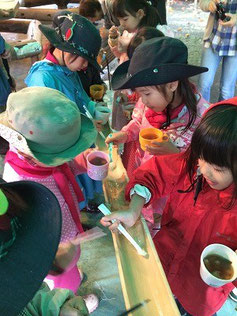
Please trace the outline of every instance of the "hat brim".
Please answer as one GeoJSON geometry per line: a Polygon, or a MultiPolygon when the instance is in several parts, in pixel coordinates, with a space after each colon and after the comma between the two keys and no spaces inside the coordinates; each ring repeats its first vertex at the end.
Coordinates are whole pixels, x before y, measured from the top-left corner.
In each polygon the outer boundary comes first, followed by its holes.
{"type": "Polygon", "coordinates": [[[161,64],[156,67],[148,68],[138,72],[132,76],[128,74],[128,69],[130,64],[130,60],[123,63],[117,67],[112,77],[112,81],[111,82],[113,90],[128,89],[132,89],[137,87],[158,85],[180,80],[197,75],[204,72],[208,71],[208,68],[202,67],[186,64],[174,64],[176,63],[168,64],[161,64]]]}
{"type": "Polygon", "coordinates": [[[40,30],[45,36],[53,46],[65,52],[66,52],[78,55],[84,58],[99,71],[102,72],[102,70],[96,59],[92,58],[80,51],[75,48],[68,42],[63,40],[60,36],[55,30],[51,28],[41,24],[39,27],[40,30]]]}
{"type": "Polygon", "coordinates": [[[19,314],[32,298],[40,287],[45,277],[48,273],[52,265],[60,241],[61,231],[61,210],[57,199],[52,192],[44,186],[34,182],[28,181],[20,181],[9,183],[1,183],[0,188],[12,189],[19,194],[25,203],[27,209],[23,216],[19,217],[20,227],[16,233],[16,238],[13,244],[9,249],[8,254],[0,260],[0,277],[1,281],[0,302],[0,306],[1,314],[14,316],[19,314]]]}
{"type": "Polygon", "coordinates": [[[50,154],[37,152],[31,149],[29,144],[26,138],[21,134],[13,129],[13,127],[9,125],[7,114],[6,111],[0,114],[0,135],[14,147],[20,151],[26,154],[31,156],[40,162],[46,165],[51,166],[57,166],[69,161],[73,159],[78,155],[85,150],[89,148],[96,142],[97,132],[92,121],[83,114],[81,114],[81,120],[80,135],[76,143],[62,152],[50,154]]]}

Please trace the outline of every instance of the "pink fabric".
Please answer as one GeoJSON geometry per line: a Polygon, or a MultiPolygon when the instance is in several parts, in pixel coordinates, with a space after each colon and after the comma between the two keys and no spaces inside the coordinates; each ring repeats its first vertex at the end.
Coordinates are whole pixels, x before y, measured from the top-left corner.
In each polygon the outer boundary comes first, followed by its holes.
{"type": "MultiPolygon", "coordinates": [[[[193,132],[200,121],[202,115],[205,110],[209,107],[209,103],[200,95],[196,94],[198,100],[197,109],[197,117],[194,123],[191,128],[184,133],[182,133],[184,129],[188,122],[189,115],[186,106],[184,105],[181,110],[178,114],[178,117],[172,120],[170,125],[165,131],[168,135],[170,139],[174,144],[181,151],[185,151],[188,146],[189,146],[193,132]]],[[[143,128],[153,127],[147,119],[146,114],[149,109],[143,104],[141,98],[140,98],[136,104],[132,115],[132,119],[127,125],[123,127],[121,131],[126,132],[128,136],[127,143],[133,141],[136,145],[136,149],[134,157],[135,163],[135,169],[141,165],[152,157],[148,152],[144,152],[140,147],[139,142],[139,131],[143,128]]],[[[143,209],[143,214],[146,219],[152,223],[154,222],[153,212],[157,213],[162,214],[167,198],[162,198],[155,201],[146,208],[143,209]]],[[[130,159],[134,159],[130,155],[130,159]]]]}
{"type": "Polygon", "coordinates": [[[80,257],[81,251],[80,247],[78,247],[77,252],[74,258],[71,263],[63,273],[57,276],[55,276],[48,274],[44,281],[48,284],[50,288],[64,288],[72,290],[76,295],[78,288],[80,285],[82,280],[77,266],[77,263],[80,257]]]}
{"type": "Polygon", "coordinates": [[[70,183],[72,186],[75,193],[77,197],[78,203],[84,200],[84,198],[80,188],[77,183],[74,176],[71,171],[69,167],[66,163],[60,166],[54,167],[44,167],[36,165],[31,165],[25,160],[20,159],[16,153],[8,151],[5,158],[5,162],[8,162],[12,167],[18,174],[28,176],[32,176],[38,178],[43,178],[52,175],[54,178],[57,185],[65,200],[68,205],[73,219],[80,233],[84,231],[83,230],[77,210],[76,206],[71,195],[68,185],[70,183]]]}
{"type": "Polygon", "coordinates": [[[50,50],[49,50],[46,56],[46,59],[50,61],[55,64],[59,65],[59,63],[50,50]]]}
{"type": "MultiPolygon", "coordinates": [[[[167,109],[161,112],[156,112],[151,109],[147,109],[145,113],[146,118],[151,125],[156,128],[160,129],[165,122],[166,124],[167,118],[167,109]]],[[[170,111],[170,119],[173,120],[177,118],[179,114],[182,110],[184,106],[184,104],[181,105],[170,111]]]]}

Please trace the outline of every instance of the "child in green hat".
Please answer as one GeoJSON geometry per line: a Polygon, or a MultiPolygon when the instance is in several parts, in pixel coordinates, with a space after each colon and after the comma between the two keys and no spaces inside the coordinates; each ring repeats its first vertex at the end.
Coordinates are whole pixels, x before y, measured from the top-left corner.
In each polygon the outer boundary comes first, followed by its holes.
{"type": "MultiPolygon", "coordinates": [[[[43,87],[30,87],[11,94],[8,99],[6,111],[1,114],[0,119],[0,135],[10,143],[10,149],[6,156],[3,176],[4,180],[9,181],[31,180],[43,184],[55,194],[61,207],[62,213],[62,223],[61,244],[63,248],[64,242],[73,241],[82,230],[80,221],[78,202],[82,201],[84,197],[75,179],[75,175],[86,171],[86,154],[84,151],[94,143],[97,133],[92,121],[80,112],[76,104],[68,99],[64,94],[54,89],[43,87]]],[[[81,277],[77,267],[77,262],[80,256],[80,247],[79,245],[74,248],[71,262],[64,272],[55,276],[49,275],[48,278],[52,287],[60,287],[69,289],[76,292],[81,281],[81,277]]]]}

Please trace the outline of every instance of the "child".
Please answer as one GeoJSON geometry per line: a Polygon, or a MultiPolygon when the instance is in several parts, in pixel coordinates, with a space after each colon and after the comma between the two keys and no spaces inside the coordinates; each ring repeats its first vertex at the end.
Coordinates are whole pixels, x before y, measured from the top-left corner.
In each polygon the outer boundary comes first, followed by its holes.
{"type": "Polygon", "coordinates": [[[166,156],[155,156],[136,170],[126,189],[126,198],[131,200],[128,210],[116,212],[101,219],[104,226],[110,226],[110,230],[115,230],[120,222],[132,227],[139,216],[144,205],[149,204],[160,197],[170,195],[162,217],[161,229],[153,239],[172,291],[187,313],[184,315],[207,316],[212,315],[219,310],[227,298],[230,291],[237,285],[237,280],[218,288],[207,286],[200,277],[200,254],[206,246],[213,243],[222,243],[235,251],[237,247],[237,199],[237,97],[223,101],[211,107],[206,113],[193,134],[191,144],[187,152],[166,156]],[[116,219],[115,223],[111,225],[111,219],[116,219]]]}
{"type": "Polygon", "coordinates": [[[104,14],[100,3],[98,0],[83,0],[81,1],[80,2],[79,9],[79,13],[82,17],[83,16],[93,23],[103,19],[104,14]]]}
{"type": "MultiPolygon", "coordinates": [[[[63,220],[62,225],[61,245],[63,250],[64,243],[70,241],[74,240],[82,229],[79,216],[78,202],[84,199],[81,191],[75,180],[75,175],[86,171],[86,163],[85,156],[82,152],[88,148],[94,143],[96,135],[96,131],[91,120],[81,114],[76,104],[68,99],[65,95],[54,89],[43,87],[30,87],[11,94],[8,99],[6,111],[0,116],[0,135],[8,141],[10,145],[10,149],[6,155],[3,179],[9,181],[29,180],[41,183],[50,189],[57,197],[61,207],[63,220]]],[[[74,249],[74,253],[70,264],[61,275],[57,276],[48,275],[52,287],[68,288],[76,292],[81,281],[81,276],[77,268],[77,262],[80,256],[80,247],[78,246],[74,249]]]]}
{"type": "Polygon", "coordinates": [[[44,186],[34,182],[28,181],[23,181],[7,183],[2,180],[0,182],[0,269],[1,281],[0,304],[1,315],[16,315],[23,316],[28,315],[35,316],[39,315],[44,316],[64,316],[71,315],[76,312],[85,316],[89,314],[86,305],[86,298],[79,297],[75,297],[71,291],[66,289],[57,289],[50,291],[46,284],[42,284],[44,278],[50,269],[53,263],[60,239],[62,219],[60,206],[54,194],[44,186]]]}
{"type": "MultiPolygon", "coordinates": [[[[81,113],[85,113],[85,106],[93,118],[95,114],[95,107],[96,103],[91,100],[83,89],[79,76],[77,72],[86,68],[89,63],[98,70],[102,70],[96,60],[101,44],[101,39],[99,33],[91,22],[85,18],[73,13],[63,12],[62,17],[58,25],[55,24],[54,29],[41,25],[39,27],[42,32],[50,42],[53,47],[48,53],[45,60],[35,63],[31,68],[25,81],[28,86],[42,86],[56,89],[65,94],[68,98],[76,103],[81,113]]],[[[80,207],[85,208],[89,199],[93,199],[95,192],[102,193],[101,181],[100,183],[93,181],[85,174],[79,176],[80,185],[87,200],[80,207]]],[[[102,128],[101,121],[95,119],[95,123],[98,129],[102,128]]]]}
{"type": "MultiPolygon", "coordinates": [[[[135,1],[131,0],[113,0],[113,10],[114,14],[118,19],[122,28],[125,30],[122,35],[118,39],[118,45],[113,47],[110,46],[116,57],[120,58],[120,64],[128,59],[126,54],[127,48],[133,34],[137,32],[140,28],[146,26],[155,27],[166,35],[173,36],[173,34],[166,25],[161,26],[159,14],[156,8],[147,1],[145,0],[139,0],[135,1]]],[[[110,45],[110,40],[108,42],[110,45]]]]}
{"type": "MultiPolygon", "coordinates": [[[[104,84],[100,76],[101,68],[100,70],[96,67],[94,66],[90,63],[88,63],[87,67],[78,71],[77,72],[78,75],[80,79],[82,86],[84,90],[90,98],[90,86],[94,84],[104,84]]],[[[70,11],[66,11],[64,10],[54,15],[53,20],[52,26],[56,29],[60,27],[64,21],[68,14],[70,14],[70,11]]],[[[53,50],[53,47],[48,41],[49,45],[49,46],[47,50],[48,53],[48,50],[53,50]]]]}
{"type": "MultiPolygon", "coordinates": [[[[133,112],[132,120],[118,133],[114,133],[112,137],[105,140],[107,144],[111,142],[116,144],[134,142],[136,143],[135,163],[133,169],[130,169],[129,175],[131,175],[135,169],[154,155],[163,155],[172,154],[185,150],[190,143],[192,134],[198,123],[203,112],[209,105],[196,90],[195,86],[189,82],[188,78],[208,70],[208,69],[187,64],[188,56],[187,48],[184,43],[177,39],[166,37],[161,37],[148,40],[139,45],[136,49],[130,61],[125,62],[116,69],[112,78],[112,85],[113,89],[135,88],[135,91],[139,93],[140,97],[133,112]],[[142,128],[147,128],[154,127],[165,131],[169,138],[169,142],[159,143],[153,141],[152,146],[148,146],[145,152],[140,148],[139,141],[139,133],[142,128]]],[[[144,210],[144,215],[149,221],[153,222],[153,210],[161,214],[165,203],[163,198],[158,204],[157,200],[154,205],[144,210]]]]}
{"type": "Polygon", "coordinates": [[[222,60],[221,72],[219,100],[229,99],[235,95],[235,87],[237,79],[237,34],[236,26],[237,22],[237,0],[229,0],[225,1],[213,0],[200,0],[200,6],[202,10],[210,12],[208,21],[203,38],[204,42],[201,65],[205,67],[208,66],[209,72],[201,75],[199,79],[199,88],[204,98],[209,101],[210,99],[210,94],[216,72],[222,60]],[[217,14],[217,5],[221,5],[227,13],[226,16],[230,19],[229,21],[223,20],[217,14]]]}

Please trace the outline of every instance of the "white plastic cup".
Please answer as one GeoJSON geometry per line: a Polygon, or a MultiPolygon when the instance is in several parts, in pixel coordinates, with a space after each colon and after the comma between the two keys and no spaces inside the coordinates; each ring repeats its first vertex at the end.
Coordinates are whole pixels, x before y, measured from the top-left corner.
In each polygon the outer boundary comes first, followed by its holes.
{"type": "Polygon", "coordinates": [[[221,244],[212,244],[208,246],[202,251],[202,253],[200,259],[200,274],[203,281],[208,285],[214,287],[219,287],[232,282],[237,278],[237,255],[233,250],[226,246],[221,244]],[[208,270],[205,266],[204,262],[204,258],[208,255],[210,255],[213,254],[219,255],[231,261],[234,271],[233,277],[230,279],[221,279],[216,277],[208,271],[208,270]]]}
{"type": "Polygon", "coordinates": [[[108,121],[111,114],[111,109],[107,108],[109,107],[103,106],[96,106],[95,109],[95,118],[96,120],[100,120],[102,121],[102,125],[105,125],[108,121]]]}
{"type": "Polygon", "coordinates": [[[87,157],[87,173],[88,175],[91,179],[100,181],[104,179],[107,175],[108,174],[109,162],[109,156],[105,153],[101,151],[92,151],[87,157]],[[92,162],[94,158],[102,158],[106,160],[106,164],[101,165],[93,164],[92,162]]]}

